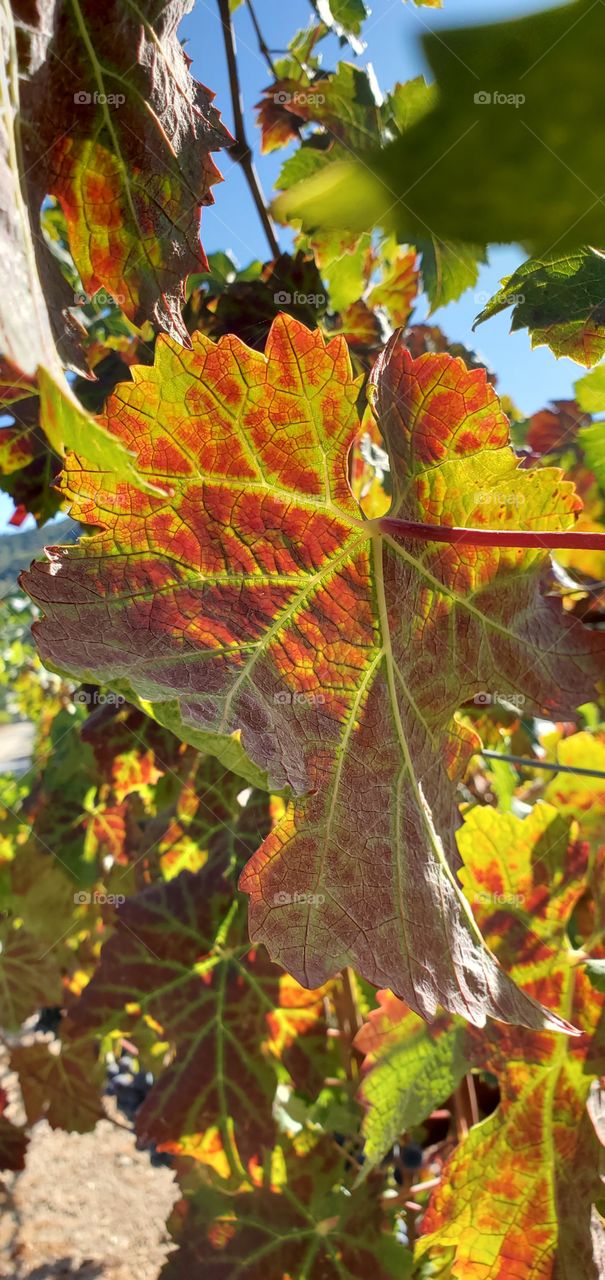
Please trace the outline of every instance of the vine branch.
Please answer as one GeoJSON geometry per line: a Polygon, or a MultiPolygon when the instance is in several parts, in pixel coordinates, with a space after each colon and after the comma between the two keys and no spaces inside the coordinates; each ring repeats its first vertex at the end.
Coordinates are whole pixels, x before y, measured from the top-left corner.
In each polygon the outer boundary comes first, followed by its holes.
{"type": "Polygon", "coordinates": [[[272,257],[278,257],[280,252],[273,225],[269,215],[259,179],[255,169],[252,152],[246,137],[241,90],[237,65],[235,42],[229,0],[218,0],[218,4],[227,63],[235,131],[235,143],[229,150],[241,167],[244,173],[266,235],[272,257]]]}
{"type": "Polygon", "coordinates": [[[274,79],[278,79],[277,72],[271,56],[271,51],[267,45],[261,30],[255,11],[252,0],[247,0],[247,5],[256,36],[259,50],[265,60],[274,79]]]}

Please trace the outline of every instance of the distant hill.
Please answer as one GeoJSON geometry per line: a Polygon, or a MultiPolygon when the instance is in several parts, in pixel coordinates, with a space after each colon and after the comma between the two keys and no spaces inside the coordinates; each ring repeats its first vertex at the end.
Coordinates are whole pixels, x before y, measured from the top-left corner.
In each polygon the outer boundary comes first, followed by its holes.
{"type": "Polygon", "coordinates": [[[41,527],[13,533],[0,535],[0,598],[5,597],[16,585],[18,575],[23,569],[28,567],[32,560],[41,556],[44,546],[74,541],[80,532],[80,526],[68,517],[41,527]]]}

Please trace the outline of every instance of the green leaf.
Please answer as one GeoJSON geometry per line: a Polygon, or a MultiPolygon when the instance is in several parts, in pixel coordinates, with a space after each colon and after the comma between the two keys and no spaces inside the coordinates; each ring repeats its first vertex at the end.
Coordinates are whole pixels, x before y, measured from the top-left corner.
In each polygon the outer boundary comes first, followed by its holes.
{"type": "Polygon", "coordinates": [[[362,0],[317,0],[316,7],[322,21],[330,28],[335,28],[337,33],[348,37],[359,35],[364,21],[368,16],[368,10],[362,0]]]}
{"type": "MultiPolygon", "coordinates": [[[[584,452],[586,463],[595,475],[601,491],[605,494],[605,422],[599,421],[578,430],[578,441],[584,452]]],[[[599,415],[605,413],[605,364],[595,369],[578,381],[574,387],[575,396],[581,409],[587,412],[599,415]]]]}
{"type": "Polygon", "coordinates": [[[587,975],[594,988],[599,992],[605,994],[605,960],[588,960],[584,967],[587,975]]]}
{"type": "Polygon", "coordinates": [[[422,255],[422,276],[424,288],[429,299],[431,313],[461,297],[463,293],[477,283],[480,265],[487,261],[485,250],[479,247],[458,243],[447,243],[432,237],[428,240],[418,240],[417,247],[422,255]]]}
{"type": "Polygon", "coordinates": [[[599,422],[578,430],[578,441],[583,449],[587,464],[596,476],[600,489],[605,493],[605,422],[599,422]]]}
{"type": "Polygon", "coordinates": [[[141,475],[133,463],[133,454],[97,421],[82,408],[66,383],[53,376],[42,366],[38,370],[41,424],[52,446],[60,453],[68,449],[85,459],[101,471],[110,471],[120,475],[124,480],[143,490],[158,492],[163,491],[151,479],[141,475]]]}
{"type": "Polygon", "coordinates": [[[61,979],[58,967],[50,947],[22,928],[17,928],[7,921],[0,926],[0,1024],[7,1030],[18,1030],[23,1020],[42,1006],[59,1004],[61,999],[61,979]]]}
{"type": "Polygon", "coordinates": [[[361,1097],[367,1111],[363,1126],[367,1172],[380,1161],[397,1139],[410,1129],[422,1123],[438,1105],[443,1104],[470,1068],[464,1049],[464,1024],[442,1015],[428,1025],[389,992],[379,992],[379,1007],[373,1011],[356,1038],[355,1047],[365,1055],[361,1097]]]}
{"type": "Polygon", "coordinates": [[[556,356],[566,356],[588,366],[595,364],[605,353],[605,254],[593,248],[584,248],[574,253],[548,255],[541,259],[530,259],[502,282],[502,287],[487,304],[477,318],[474,327],[509,307],[513,307],[511,330],[529,329],[533,347],[547,344],[556,356]]]}
{"type": "Polygon", "coordinates": [[[320,175],[279,200],[280,215],[303,218],[305,225],[366,231],[376,221],[412,243],[429,228],[437,238],[480,244],[499,241],[531,243],[536,253],[600,243],[603,229],[601,156],[605,150],[605,89],[601,52],[605,35],[605,8],[591,0],[577,2],[509,22],[444,30],[423,37],[424,50],[438,85],[438,101],[432,110],[402,137],[382,150],[320,175]]]}
{"type": "Polygon", "coordinates": [[[585,374],[574,386],[574,394],[580,408],[586,412],[594,414],[600,414],[605,413],[605,363],[585,374]]]}

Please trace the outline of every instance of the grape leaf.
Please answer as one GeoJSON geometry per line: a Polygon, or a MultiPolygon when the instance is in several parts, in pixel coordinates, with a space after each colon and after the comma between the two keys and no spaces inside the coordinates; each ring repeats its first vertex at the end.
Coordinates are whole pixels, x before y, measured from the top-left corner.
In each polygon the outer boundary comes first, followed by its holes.
{"type": "MultiPolygon", "coordinates": [[[[605,425],[600,421],[583,428],[578,434],[578,440],[583,449],[588,465],[595,474],[601,491],[605,493],[605,425]]],[[[589,413],[602,414],[605,410],[605,366],[600,365],[577,382],[574,388],[578,403],[582,409],[589,413]]]]}
{"type": "Polygon", "coordinates": [[[551,406],[533,413],[529,421],[526,437],[527,444],[536,454],[557,453],[574,444],[582,427],[590,424],[590,417],[582,413],[576,401],[572,400],[556,400],[551,402],[551,406]]]}
{"type": "MultiPolygon", "coordinates": [[[[363,23],[369,14],[363,0],[314,0],[322,21],[329,27],[335,30],[337,35],[349,38],[359,36],[363,23]]],[[[354,48],[359,43],[353,41],[354,48]]]]}
{"type": "MultiPolygon", "coordinates": [[[[38,523],[42,524],[57,513],[61,499],[52,485],[60,470],[60,459],[50,446],[39,424],[40,408],[39,397],[35,394],[12,395],[4,382],[0,392],[0,402],[4,419],[11,418],[10,424],[0,428],[0,487],[13,499],[16,508],[32,514],[38,523]]],[[[30,380],[30,385],[35,391],[35,383],[30,380]]]]}
{"type": "Polygon", "coordinates": [[[605,352],[605,256],[600,250],[585,248],[566,255],[552,253],[541,259],[530,259],[502,282],[502,287],[487,304],[476,319],[474,327],[509,307],[513,307],[511,331],[528,328],[533,346],[547,345],[558,356],[566,356],[586,366],[596,365],[605,352]]]}
{"type": "Polygon", "coordinates": [[[325,1138],[307,1153],[286,1152],[278,1180],[247,1188],[235,1196],[210,1191],[194,1168],[183,1182],[184,1198],[176,1206],[168,1226],[179,1249],[169,1256],[160,1280],[185,1280],[201,1271],[208,1280],[285,1280],[304,1276],[306,1280],[353,1280],[370,1275],[378,1280],[403,1280],[411,1274],[411,1256],[389,1231],[388,1216],[376,1186],[369,1182],[351,1192],[344,1184],[343,1163],[325,1138]]]}
{"type": "MultiPolygon", "coordinates": [[[[227,337],[216,344],[196,333],[191,354],[161,337],[153,369],[137,368],[109,402],[107,424],[138,453],[138,468],[171,484],[170,499],[140,494],[70,458],[64,481],[77,520],[103,526],[97,535],[32,566],[23,583],[46,614],[35,633],[46,663],[135,692],[156,706],[169,699],[180,735],[241,732],[243,746],[278,791],[288,784],[295,794],[282,820],[243,872],[242,887],[251,894],[250,935],[303,984],[316,987],[349,962],[377,985],[387,984],[425,1017],[441,1005],[482,1024],[486,1014],[540,1026],[549,1017],[516,990],[486,951],[455,879],[459,861],[453,842],[456,781],[479,740],[455,717],[458,706],[485,690],[514,691],[529,710],[564,716],[590,695],[604,641],[564,615],[559,602],[542,596],[543,551],[410,544],[363,518],[347,482],[347,452],[359,429],[356,407],[359,385],[352,377],[346,347],[283,316],[274,322],[264,356],[227,337]]],[[[565,529],[572,522],[578,499],[556,470],[521,470],[508,443],[508,423],[484,374],[447,355],[424,355],[414,362],[396,334],[375,368],[377,418],[390,456],[394,517],[446,524],[565,529]]]]}
{"type": "MultiPolygon", "coordinates": [[[[0,12],[2,55],[0,62],[0,99],[2,106],[2,122],[0,126],[0,354],[3,358],[2,391],[26,378],[33,389],[34,375],[40,398],[40,424],[56,452],[63,453],[65,447],[77,449],[95,462],[101,470],[104,466],[120,472],[135,484],[139,483],[129,452],[84,411],[63,376],[37,268],[28,212],[22,191],[15,120],[23,114],[23,102],[19,100],[17,69],[16,36],[9,5],[5,4],[0,12]]],[[[57,119],[51,102],[43,112],[47,124],[57,119]]],[[[43,187],[34,206],[37,212],[46,191],[43,187]]],[[[9,389],[7,403],[12,404],[15,398],[9,389]]],[[[66,82],[64,66],[57,76],[66,82]]],[[[39,129],[33,128],[38,142],[40,138],[39,129]]]]}
{"type": "Polygon", "coordinates": [[[492,1024],[485,1038],[467,1029],[467,1051],[474,1065],[498,1075],[502,1099],[496,1112],[471,1131],[449,1162],[424,1221],[420,1256],[454,1257],[453,1273],[482,1275],[487,1280],[517,1272],[550,1277],[579,1275],[598,1280],[603,1236],[591,1205],[603,1192],[598,1170],[598,1141],[586,1111],[592,1076],[603,1074],[605,1062],[602,997],[593,990],[584,972],[576,965],[564,932],[572,911],[586,889],[587,845],[565,841],[566,825],[551,806],[538,806],[525,821],[475,808],[459,833],[466,866],[464,875],[480,892],[478,915],[505,965],[537,996],[566,1011],[584,1033],[576,1042],[492,1024]]]}
{"type": "Polygon", "coordinates": [[[380,281],[371,290],[367,300],[370,307],[384,307],[394,326],[404,326],[408,322],[419,287],[416,250],[410,249],[397,251],[391,262],[385,265],[380,281]]]}
{"type": "Polygon", "coordinates": [[[299,136],[302,125],[314,123],[327,133],[330,142],[343,144],[347,148],[361,149],[377,143],[380,137],[380,111],[369,76],[363,69],[346,62],[340,62],[335,73],[313,79],[306,75],[301,78],[278,80],[266,88],[257,106],[259,124],[262,138],[261,149],[265,153],[284,146],[292,139],[299,136]]]}
{"type": "MultiPolygon", "coordinates": [[[[216,1127],[230,1171],[235,1176],[252,1157],[262,1159],[262,1148],[271,1145],[275,1135],[270,1115],[277,1080],[270,1054],[278,1056],[295,1031],[309,1029],[321,1011],[321,993],[304,991],[298,1000],[292,998],[291,981],[269,961],[264,950],[251,950],[246,936],[243,903],[231,903],[233,890],[225,873],[226,859],[215,855],[197,875],[184,871],[166,884],[159,884],[128,900],[117,911],[116,931],[103,949],[101,963],[71,1016],[78,1031],[98,1034],[112,1027],[124,1030],[129,1021],[125,1006],[136,1004],[139,1014],[153,1018],[176,1048],[175,1059],[159,1078],[137,1114],[136,1131],[142,1139],[171,1148],[216,1127]]],[[[254,829],[249,844],[253,845],[259,834],[254,829]]]]}
{"type": "Polygon", "coordinates": [[[379,1007],[373,1011],[355,1039],[355,1047],[364,1057],[362,1083],[360,1097],[367,1109],[363,1130],[365,1138],[364,1155],[368,1168],[378,1163],[401,1135],[411,1128],[422,1123],[432,1111],[446,1100],[470,1068],[464,1050],[464,1025],[443,1014],[430,1024],[424,1022],[388,991],[380,991],[378,995],[379,1007]]]}
{"type": "Polygon", "coordinates": [[[581,409],[589,413],[603,413],[605,409],[605,363],[582,377],[574,386],[577,401],[581,409]]]}
{"type": "Polygon", "coordinates": [[[192,78],[176,31],[181,19],[191,6],[188,0],[177,0],[169,6],[150,0],[140,8],[110,0],[100,14],[95,0],[52,0],[51,11],[20,27],[23,47],[21,91],[25,131],[25,163],[29,174],[31,207],[38,208],[45,195],[55,195],[65,214],[73,257],[88,296],[106,288],[134,324],[153,319],[185,344],[189,340],[179,312],[187,273],[207,266],[199,241],[200,207],[212,202],[211,186],[220,176],[209,154],[232,141],[212,103],[211,93],[192,78]]]}
{"type": "MultiPolygon", "coordinates": [[[[561,816],[569,819],[576,818],[581,824],[582,839],[590,840],[598,848],[603,842],[603,813],[605,809],[605,780],[598,777],[591,777],[570,773],[560,773],[552,776],[545,789],[544,799],[556,807],[561,816]]],[[[553,759],[564,766],[596,770],[601,773],[605,772],[605,735],[586,732],[580,732],[561,740],[557,745],[553,759]]]]}
{"type": "Polygon", "coordinates": [[[61,1039],[49,1043],[42,1041],[17,1045],[12,1049],[10,1061],[11,1070],[17,1071],[28,1124],[33,1125],[44,1117],[52,1128],[62,1128],[68,1132],[89,1133],[105,1114],[100,1097],[102,1075],[96,1053],[91,1045],[61,1039]]]}
{"type": "Polygon", "coordinates": [[[431,313],[453,301],[457,300],[467,289],[471,288],[478,282],[479,266],[487,261],[486,253],[481,247],[458,243],[444,242],[432,237],[428,240],[418,240],[418,248],[422,255],[422,281],[431,306],[431,313]]]}
{"type": "Polygon", "coordinates": [[[59,970],[50,949],[24,929],[13,926],[9,920],[0,925],[0,1024],[7,1030],[18,1029],[25,1018],[32,1014],[41,1006],[59,1004],[61,997],[61,980],[59,970]]]}
{"type": "Polygon", "coordinates": [[[461,1060],[497,1075],[502,1099],[496,1111],[470,1131],[448,1162],[424,1220],[418,1261],[428,1253],[436,1270],[447,1265],[447,1274],[496,1280],[508,1275],[600,1277],[594,1242],[594,1200],[601,1195],[596,1140],[585,1110],[592,1077],[602,1074],[605,1058],[602,1001],[576,964],[566,934],[567,925],[588,884],[589,865],[587,844],[570,840],[570,826],[550,804],[540,804],[523,820],[484,807],[470,811],[458,836],[465,863],[463,878],[484,931],[503,963],[526,990],[573,1017],[583,1034],[577,1041],[491,1023],[483,1033],[443,1016],[424,1032],[424,1053],[418,1053],[419,1026],[407,1007],[386,992],[357,1039],[358,1047],[369,1049],[361,1093],[368,1110],[365,1125],[368,1159],[379,1158],[397,1132],[384,1107],[397,1099],[397,1076],[404,1091],[404,1122],[415,1116],[406,1110],[406,1097],[418,1102],[417,1122],[430,1105],[445,1102],[461,1060]]]}
{"type": "Polygon", "coordinates": [[[440,239],[480,243],[528,241],[537,253],[601,243],[602,232],[599,155],[605,96],[599,51],[605,30],[604,7],[589,0],[578,1],[514,20],[480,26],[443,29],[423,37],[424,52],[438,84],[436,106],[407,132],[382,150],[363,154],[363,164],[351,161],[311,179],[278,201],[280,216],[301,217],[306,225],[366,230],[376,221],[412,241],[429,231],[440,239]]]}

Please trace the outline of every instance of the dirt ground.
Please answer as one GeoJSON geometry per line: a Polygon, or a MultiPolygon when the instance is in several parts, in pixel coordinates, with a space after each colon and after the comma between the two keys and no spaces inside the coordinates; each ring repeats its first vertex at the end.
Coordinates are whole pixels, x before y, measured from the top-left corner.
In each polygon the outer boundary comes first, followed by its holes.
{"type": "Polygon", "coordinates": [[[171,1169],[152,1166],[147,1153],[136,1151],[133,1133],[102,1119],[91,1134],[80,1135],[51,1130],[45,1120],[35,1126],[26,1156],[25,1171],[3,1175],[0,1181],[0,1276],[9,1280],[156,1280],[171,1247],[164,1225],[178,1192],[171,1169]]]}

